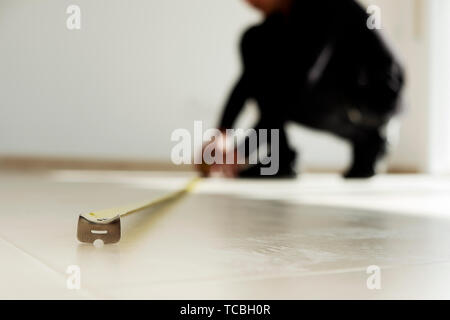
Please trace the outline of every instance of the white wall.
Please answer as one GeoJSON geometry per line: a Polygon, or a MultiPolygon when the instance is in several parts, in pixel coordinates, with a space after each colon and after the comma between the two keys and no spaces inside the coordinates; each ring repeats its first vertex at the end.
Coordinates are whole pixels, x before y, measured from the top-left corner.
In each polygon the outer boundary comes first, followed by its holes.
{"type": "Polygon", "coordinates": [[[216,123],[217,116],[229,88],[239,72],[237,43],[240,30],[259,18],[240,1],[206,0],[134,0],[130,1],[116,0],[0,0],[0,154],[52,155],[151,159],[168,160],[170,155],[170,134],[175,128],[184,127],[191,128],[195,119],[204,120],[212,126],[216,123]],[[78,4],[82,11],[82,28],[79,32],[66,30],[66,9],[69,4],[78,4]]]}
{"type": "MultiPolygon", "coordinates": [[[[0,155],[29,155],[168,160],[171,148],[170,135],[173,129],[181,127],[192,128],[194,120],[205,120],[208,125],[214,126],[231,85],[239,73],[238,40],[242,29],[260,18],[240,0],[132,0],[128,1],[112,0],[0,0],[0,155]],[[82,10],[82,31],[68,31],[65,25],[66,7],[70,4],[78,4],[82,10]]],[[[427,59],[427,6],[423,6],[423,0],[365,1],[380,5],[383,13],[383,26],[407,64],[409,73],[408,98],[410,108],[404,118],[400,144],[391,161],[393,166],[407,168],[424,169],[427,165],[428,68],[427,59]]],[[[304,166],[334,169],[344,167],[349,160],[347,144],[332,137],[297,128],[290,128],[293,144],[303,149],[301,155],[304,166]]]]}
{"type": "Polygon", "coordinates": [[[430,80],[429,86],[430,94],[430,113],[429,122],[430,130],[428,171],[434,173],[450,173],[450,1],[446,0],[435,0],[430,3],[430,26],[431,30],[430,47],[430,72],[429,76],[430,80]]]}

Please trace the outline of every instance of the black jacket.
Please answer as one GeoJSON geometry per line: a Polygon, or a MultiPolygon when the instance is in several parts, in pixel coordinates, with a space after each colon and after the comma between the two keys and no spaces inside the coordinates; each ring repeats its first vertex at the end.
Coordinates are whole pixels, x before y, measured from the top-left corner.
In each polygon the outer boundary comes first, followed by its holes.
{"type": "Polygon", "coordinates": [[[368,13],[353,0],[295,0],[289,15],[278,13],[268,16],[262,24],[252,27],[244,33],[241,42],[241,51],[243,66],[243,73],[232,92],[226,105],[220,123],[220,128],[231,128],[247,99],[252,98],[257,101],[263,116],[276,118],[280,121],[295,120],[300,119],[290,119],[297,109],[307,109],[310,114],[315,112],[313,104],[308,103],[314,96],[329,97],[326,103],[329,110],[341,107],[342,103],[333,103],[339,98],[349,104],[364,104],[375,113],[386,114],[395,111],[397,99],[402,89],[404,81],[403,69],[377,30],[372,30],[367,27],[368,13]]]}

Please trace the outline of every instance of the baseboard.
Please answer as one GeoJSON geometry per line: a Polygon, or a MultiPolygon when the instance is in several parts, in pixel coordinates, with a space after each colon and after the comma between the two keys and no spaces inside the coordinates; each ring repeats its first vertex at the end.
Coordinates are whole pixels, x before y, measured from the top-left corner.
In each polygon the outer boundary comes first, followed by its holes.
{"type": "MultiPolygon", "coordinates": [[[[69,158],[59,157],[46,157],[24,156],[0,156],[0,170],[112,170],[135,171],[193,171],[196,169],[191,165],[182,165],[178,166],[169,162],[155,161],[122,160],[112,159],[69,158]]],[[[329,168],[310,167],[302,169],[302,172],[315,173],[341,173],[342,170],[329,168]]],[[[413,168],[395,167],[391,167],[387,172],[393,174],[419,174],[419,170],[413,168]]]]}
{"type": "Polygon", "coordinates": [[[20,156],[0,156],[0,169],[5,170],[90,170],[109,170],[144,171],[191,171],[195,169],[190,165],[182,165],[178,166],[169,162],[151,161],[98,159],[80,158],[48,157],[20,156]]]}

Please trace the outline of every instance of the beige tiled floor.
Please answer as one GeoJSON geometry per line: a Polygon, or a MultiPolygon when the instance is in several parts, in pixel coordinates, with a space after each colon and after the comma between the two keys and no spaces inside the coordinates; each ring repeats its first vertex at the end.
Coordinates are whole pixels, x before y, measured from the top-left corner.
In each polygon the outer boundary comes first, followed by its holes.
{"type": "Polygon", "coordinates": [[[123,220],[123,238],[119,244],[98,248],[78,243],[75,236],[78,213],[154,198],[179,187],[189,180],[189,174],[55,171],[46,173],[0,173],[0,298],[56,298],[71,299],[94,298],[278,299],[331,298],[345,299],[420,298],[450,298],[450,179],[443,177],[411,176],[382,176],[365,182],[349,182],[332,175],[306,175],[297,180],[265,182],[209,180],[201,182],[195,192],[167,206],[128,217],[123,220]],[[68,290],[66,269],[70,264],[81,267],[81,290],[68,290]],[[368,290],[366,268],[377,264],[381,269],[381,290],[368,290]]]}

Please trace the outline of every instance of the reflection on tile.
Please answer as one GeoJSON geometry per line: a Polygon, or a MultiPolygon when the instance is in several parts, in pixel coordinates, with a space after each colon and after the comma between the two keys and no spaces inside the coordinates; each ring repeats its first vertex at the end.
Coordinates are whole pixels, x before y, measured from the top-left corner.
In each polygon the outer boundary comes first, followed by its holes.
{"type": "Polygon", "coordinates": [[[56,272],[28,253],[21,250],[5,240],[0,238],[0,252],[1,256],[0,271],[0,299],[88,299],[94,296],[85,290],[68,290],[66,283],[66,278],[64,274],[56,272]]]}

